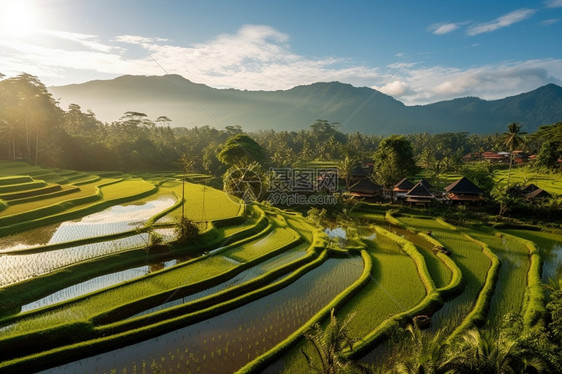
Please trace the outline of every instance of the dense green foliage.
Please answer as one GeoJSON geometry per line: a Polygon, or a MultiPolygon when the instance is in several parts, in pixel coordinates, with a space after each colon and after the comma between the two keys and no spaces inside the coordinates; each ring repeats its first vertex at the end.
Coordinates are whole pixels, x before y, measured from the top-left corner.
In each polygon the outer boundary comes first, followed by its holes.
{"type": "Polygon", "coordinates": [[[404,136],[392,136],[382,140],[377,150],[373,156],[374,161],[373,168],[374,175],[377,182],[387,187],[393,186],[407,175],[415,174],[417,170],[411,144],[404,136]]]}
{"type": "MultiPolygon", "coordinates": [[[[242,134],[242,128],[238,125],[215,128],[209,126],[181,127],[170,127],[172,120],[164,115],[152,120],[145,113],[134,111],[125,112],[122,117],[109,123],[100,122],[92,111],[85,111],[78,105],[71,103],[66,111],[60,109],[52,96],[37,78],[26,73],[16,77],[0,80],[0,144],[2,148],[0,158],[7,160],[24,160],[32,164],[79,170],[119,170],[123,171],[177,169],[177,161],[184,155],[192,164],[192,171],[221,176],[226,169],[217,156],[228,139],[242,134]]],[[[274,167],[295,166],[315,160],[340,160],[347,156],[364,163],[372,161],[373,155],[383,137],[353,132],[336,122],[320,119],[309,122],[310,128],[306,130],[257,130],[247,134],[263,148],[266,164],[274,167]]],[[[469,153],[506,150],[499,133],[488,135],[449,132],[438,134],[425,133],[408,135],[417,164],[429,170],[439,183],[442,174],[459,169],[463,156],[469,153]]],[[[527,141],[527,151],[537,154],[546,140],[555,143],[549,149],[548,156],[538,157],[537,165],[551,167],[556,152],[560,152],[559,128],[560,124],[543,127],[527,141]]],[[[323,114],[329,118],[330,112],[323,114]]]]}

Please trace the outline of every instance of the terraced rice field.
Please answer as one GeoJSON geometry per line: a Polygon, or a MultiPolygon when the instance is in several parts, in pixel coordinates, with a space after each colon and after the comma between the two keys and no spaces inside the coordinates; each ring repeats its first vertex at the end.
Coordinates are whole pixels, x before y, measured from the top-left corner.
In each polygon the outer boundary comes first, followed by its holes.
{"type": "MultiPolygon", "coordinates": [[[[107,176],[62,170],[47,170],[21,163],[0,163],[0,196],[4,196],[0,217],[4,223],[0,231],[0,372],[99,372],[138,373],[161,372],[275,372],[308,373],[308,366],[300,350],[311,351],[301,334],[314,323],[324,323],[333,307],[339,319],[354,313],[348,332],[358,339],[350,352],[370,364],[379,365],[395,347],[384,341],[393,324],[408,324],[416,314],[431,315],[430,336],[440,330],[446,337],[475,325],[490,332],[509,311],[532,315],[529,281],[538,278],[560,281],[562,262],[561,235],[520,230],[499,231],[482,226],[456,228],[435,218],[401,215],[385,219],[384,208],[365,206],[357,214],[362,247],[346,248],[346,239],[330,240],[324,228],[306,220],[301,214],[259,205],[244,206],[221,191],[193,183],[182,184],[174,172],[130,176],[114,174],[107,176]],[[184,212],[203,229],[198,237],[182,246],[175,244],[173,225],[181,215],[181,195],[185,196],[184,212]],[[147,227],[162,235],[165,245],[150,247],[147,227]],[[540,275],[532,262],[533,242],[545,262],[540,275]],[[449,256],[433,251],[438,244],[451,251],[449,256]]],[[[194,176],[193,180],[205,180],[206,176],[194,176]]]]}

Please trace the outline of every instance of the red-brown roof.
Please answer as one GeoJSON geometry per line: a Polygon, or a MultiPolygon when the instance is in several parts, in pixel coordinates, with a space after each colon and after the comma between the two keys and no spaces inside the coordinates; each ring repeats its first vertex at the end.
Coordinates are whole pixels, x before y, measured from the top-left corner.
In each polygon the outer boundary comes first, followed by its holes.
{"type": "Polygon", "coordinates": [[[448,200],[459,201],[480,201],[484,199],[481,196],[477,195],[463,195],[449,194],[447,197],[448,200]]]}

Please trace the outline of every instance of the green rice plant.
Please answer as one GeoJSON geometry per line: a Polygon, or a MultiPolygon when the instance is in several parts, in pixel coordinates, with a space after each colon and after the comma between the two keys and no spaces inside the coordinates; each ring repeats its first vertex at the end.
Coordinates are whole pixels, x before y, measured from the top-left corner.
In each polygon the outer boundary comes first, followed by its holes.
{"type": "Polygon", "coordinates": [[[72,183],[72,185],[77,186],[93,183],[100,181],[102,179],[101,177],[97,175],[92,175],[88,174],[83,177],[77,180],[73,180],[72,183]]]}
{"type": "Polygon", "coordinates": [[[367,335],[388,318],[395,314],[406,311],[421,301],[426,293],[424,285],[420,278],[414,260],[404,253],[396,242],[384,235],[378,235],[367,252],[372,262],[372,270],[369,283],[350,301],[338,313],[339,317],[352,313],[356,313],[356,317],[350,322],[349,331],[352,336],[363,337],[367,335]]]}
{"type": "Polygon", "coordinates": [[[417,231],[424,232],[431,231],[431,236],[451,251],[450,257],[462,272],[464,283],[464,288],[462,293],[446,303],[442,308],[432,315],[432,329],[441,328],[449,331],[460,324],[465,317],[472,309],[474,301],[484,284],[491,264],[490,259],[482,252],[482,248],[476,243],[463,236],[458,230],[453,230],[444,226],[433,219],[426,219],[418,217],[400,216],[399,220],[417,231]]]}
{"type": "Polygon", "coordinates": [[[545,301],[545,297],[541,281],[541,260],[540,253],[532,241],[521,238],[504,233],[503,236],[507,236],[519,241],[526,246],[529,252],[530,265],[528,270],[527,279],[527,286],[525,290],[525,296],[523,306],[523,320],[525,327],[529,328],[538,325],[544,324],[544,318],[546,314],[545,301]]]}
{"type": "Polygon", "coordinates": [[[470,236],[486,244],[498,257],[501,262],[498,278],[494,293],[490,304],[490,308],[486,322],[486,328],[492,330],[501,324],[503,316],[509,313],[521,313],[527,281],[527,273],[530,265],[529,261],[528,250],[525,245],[516,240],[506,236],[502,237],[495,235],[494,231],[486,227],[480,227],[479,230],[470,230],[470,236]]]}
{"type": "MultiPolygon", "coordinates": [[[[186,217],[195,222],[206,221],[212,221],[230,218],[244,214],[244,204],[238,202],[224,192],[207,186],[189,183],[185,183],[185,189],[184,193],[185,199],[185,213],[186,217]]],[[[182,196],[182,185],[181,181],[169,181],[160,187],[162,190],[170,192],[180,197],[182,196]]],[[[169,214],[171,220],[177,220],[181,215],[181,209],[177,209],[169,214]]]]}
{"type": "MultiPolygon", "coordinates": [[[[222,273],[236,266],[223,256],[211,256],[203,262],[201,257],[193,262],[187,263],[157,274],[153,274],[145,279],[135,281],[127,283],[116,289],[111,289],[85,300],[80,303],[75,303],[76,307],[85,309],[90,311],[91,317],[113,307],[116,302],[121,303],[138,298],[146,297],[152,293],[156,293],[199,281],[203,279],[211,278],[215,275],[222,273]],[[157,275],[158,283],[162,286],[155,288],[153,279],[157,275]]],[[[277,242],[280,248],[284,243],[288,243],[295,240],[295,235],[289,238],[284,235],[286,242],[277,242]]],[[[257,242],[261,240],[260,236],[269,231],[271,228],[266,228],[261,234],[257,234],[253,240],[257,242]]],[[[95,246],[89,251],[100,251],[95,246]]],[[[17,323],[20,327],[25,325],[25,323],[17,323]]],[[[232,243],[232,247],[242,244],[232,243]]],[[[46,253],[53,253],[58,254],[58,252],[55,251],[46,253]]],[[[79,253],[89,253],[81,250],[79,253]]],[[[24,264],[18,264],[23,269],[24,264]]],[[[43,260],[41,264],[46,263],[43,260]]]]}
{"type": "Polygon", "coordinates": [[[25,251],[26,247],[32,248],[42,244],[44,251],[62,248],[59,244],[64,243],[77,244],[81,241],[92,242],[94,238],[102,238],[113,239],[118,234],[129,234],[124,236],[129,236],[135,232],[139,226],[148,224],[154,216],[172,206],[175,202],[171,196],[162,196],[159,198],[145,199],[133,205],[115,205],[103,211],[86,216],[77,221],[66,221],[56,227],[40,241],[35,241],[31,244],[26,246],[20,241],[35,235],[35,231],[43,234],[44,229],[39,229],[19,235],[15,235],[11,237],[0,239],[0,251],[16,254],[29,254],[41,252],[41,250],[25,251]]]}
{"type": "Polygon", "coordinates": [[[117,303],[121,304],[172,288],[199,281],[225,271],[233,267],[233,263],[221,256],[213,256],[203,261],[197,261],[184,264],[178,267],[169,268],[142,278],[134,280],[96,292],[91,295],[85,295],[76,300],[49,307],[36,310],[20,316],[13,321],[9,330],[5,331],[4,336],[19,335],[36,329],[40,325],[43,329],[66,323],[90,319],[108,309],[114,307],[117,303]]]}
{"type": "Polygon", "coordinates": [[[486,244],[473,238],[468,235],[464,234],[466,238],[476,243],[482,247],[482,252],[488,257],[489,257],[492,263],[488,271],[485,282],[479,293],[473,308],[463,321],[449,336],[447,340],[449,343],[466,331],[475,327],[481,326],[485,323],[491,299],[493,295],[496,283],[498,278],[499,270],[501,264],[498,258],[489,248],[486,244]]]}
{"type": "MultiPolygon", "coordinates": [[[[229,280],[214,286],[181,298],[177,298],[143,311],[132,316],[133,318],[149,314],[176,306],[185,304],[217,294],[223,291],[230,290],[237,286],[246,285],[250,282],[270,272],[274,272],[282,277],[287,276],[283,272],[284,268],[290,269],[293,267],[288,264],[298,263],[302,263],[302,261],[298,261],[307,255],[306,249],[310,246],[306,243],[302,243],[272,258],[259,263],[241,272],[229,280]]],[[[273,275],[270,279],[277,279],[273,275]]]]}
{"type": "Polygon", "coordinates": [[[47,182],[40,180],[32,180],[34,181],[14,184],[0,185],[0,195],[7,194],[13,192],[19,192],[28,190],[37,189],[47,186],[47,182]]]}
{"type": "Polygon", "coordinates": [[[292,229],[286,228],[275,228],[271,235],[266,236],[257,241],[244,244],[222,252],[222,255],[229,257],[241,262],[246,262],[252,259],[270,252],[276,249],[281,245],[298,239],[299,237],[292,229]]]}
{"type": "MultiPolygon", "coordinates": [[[[112,349],[146,340],[114,352],[114,358],[122,363],[128,363],[146,358],[145,354],[137,355],[148,347],[153,351],[161,348],[169,351],[167,345],[181,343],[180,347],[192,349],[196,343],[203,350],[192,358],[200,361],[202,370],[206,370],[205,362],[210,362],[211,352],[217,352],[218,348],[232,353],[229,358],[231,372],[275,346],[320,311],[338,295],[345,292],[363,270],[362,260],[356,257],[351,259],[341,260],[332,260],[318,259],[319,263],[325,262],[322,266],[314,265],[312,270],[296,273],[294,279],[287,280],[288,284],[279,286],[272,284],[236,299],[226,301],[224,305],[208,311],[199,311],[190,316],[186,316],[133,330],[126,333],[82,342],[1,363],[0,370],[28,370],[33,367],[37,368],[46,363],[62,362],[91,355],[96,351],[112,349]],[[212,312],[217,316],[203,323],[182,328],[198,315],[212,312]],[[240,336],[239,331],[244,331],[246,345],[229,338],[240,336]],[[166,333],[170,333],[149,341],[145,339],[166,333]],[[207,335],[207,332],[218,331],[217,335],[207,335]],[[315,287],[321,283],[324,287],[315,287]],[[236,304],[240,307],[232,309],[236,304]]],[[[86,366],[90,359],[96,361],[96,356],[77,364],[86,366]]]]}
{"type": "Polygon", "coordinates": [[[385,236],[391,240],[399,244],[402,250],[413,260],[416,265],[418,275],[421,279],[427,293],[430,293],[436,290],[435,284],[429,273],[428,269],[423,256],[419,253],[415,246],[411,242],[384,229],[379,227],[376,227],[377,234],[385,236]]]}
{"type": "Polygon", "coordinates": [[[75,198],[60,202],[56,204],[9,216],[0,217],[0,223],[7,225],[0,230],[0,235],[3,233],[9,233],[55,222],[58,222],[91,213],[116,204],[137,199],[154,193],[158,188],[144,181],[123,181],[125,183],[116,188],[112,185],[122,181],[115,180],[98,186],[96,194],[79,198],[75,198]],[[108,188],[105,191],[108,196],[101,201],[103,188],[108,188]],[[133,189],[136,185],[137,189],[133,189]],[[125,188],[127,185],[129,189],[125,188]]]}
{"type": "Polygon", "coordinates": [[[26,255],[13,255],[5,254],[0,257],[0,287],[5,287],[12,284],[36,277],[40,275],[49,273],[76,263],[132,249],[145,246],[148,239],[148,234],[144,233],[110,241],[87,244],[76,247],[71,247],[26,255]]]}
{"type": "Polygon", "coordinates": [[[545,231],[534,231],[515,229],[509,230],[505,229],[501,231],[515,236],[532,241],[536,247],[540,250],[540,254],[542,262],[542,282],[547,283],[551,280],[556,281],[554,282],[562,281],[562,235],[545,231]]]}
{"type": "MultiPolygon", "coordinates": [[[[441,252],[437,252],[435,256],[450,270],[450,274],[449,283],[438,288],[437,290],[446,300],[456,295],[461,292],[464,287],[464,281],[463,277],[462,272],[455,262],[451,259],[448,255],[441,252]]],[[[434,246],[442,247],[444,245],[426,233],[421,232],[417,234],[419,235],[434,246]]]]}
{"type": "Polygon", "coordinates": [[[393,216],[391,211],[387,211],[384,217],[387,222],[398,227],[405,228],[405,226],[401,221],[397,219],[393,216]]]}
{"type": "Polygon", "coordinates": [[[302,357],[300,351],[302,349],[303,333],[322,320],[326,318],[332,309],[340,307],[353,298],[368,284],[372,271],[372,263],[371,258],[365,250],[360,252],[364,262],[364,268],[360,278],[355,281],[355,282],[333,299],[331,303],[327,305],[298,329],[272,349],[253,360],[237,371],[237,374],[251,373],[256,372],[265,368],[279,356],[284,352],[289,351],[285,356],[289,356],[289,367],[285,370],[299,370],[298,368],[308,367],[303,365],[302,357]]]}
{"type": "MultiPolygon", "coordinates": [[[[33,201],[26,203],[11,206],[3,212],[0,212],[0,217],[19,214],[58,204],[70,200],[68,196],[57,196],[55,197],[50,197],[37,201],[33,201]]],[[[105,184],[118,181],[117,179],[103,179],[98,183],[81,186],[80,191],[73,195],[72,198],[81,198],[98,194],[98,186],[101,186],[105,184]]]]}
{"type": "Polygon", "coordinates": [[[28,183],[33,181],[34,180],[30,176],[26,176],[14,175],[12,176],[8,176],[0,177],[0,186],[10,185],[15,184],[28,183]]]}
{"type": "MultiPolygon", "coordinates": [[[[562,195],[562,183],[560,183],[560,174],[554,173],[545,173],[537,172],[525,167],[521,168],[516,168],[511,170],[510,183],[526,183],[524,184],[532,183],[552,194],[562,195]]],[[[507,178],[508,170],[496,170],[494,173],[494,181],[497,183],[503,180],[505,184],[507,178]]]]}

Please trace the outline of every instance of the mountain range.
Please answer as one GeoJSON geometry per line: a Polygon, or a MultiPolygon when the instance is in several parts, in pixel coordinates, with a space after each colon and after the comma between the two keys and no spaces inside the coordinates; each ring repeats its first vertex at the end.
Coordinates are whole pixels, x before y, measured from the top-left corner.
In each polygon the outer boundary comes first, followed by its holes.
{"type": "Polygon", "coordinates": [[[93,111],[100,120],[107,122],[118,120],[127,110],[145,113],[152,119],[164,115],[172,119],[172,125],[188,127],[207,125],[220,128],[232,125],[241,125],[246,132],[260,129],[297,130],[308,128],[317,118],[339,123],[340,131],[384,135],[393,134],[455,132],[463,131],[482,134],[504,132],[510,122],[521,122],[524,131],[533,132],[540,126],[562,121],[562,88],[554,84],[549,84],[532,91],[496,100],[485,100],[474,97],[459,98],[425,105],[407,106],[392,97],[367,87],[358,87],[338,82],[325,82],[299,86],[287,90],[269,91],[252,91],[232,89],[219,89],[192,82],[179,75],[149,76],[139,76],[125,75],[114,79],[90,81],[86,83],[49,87],[50,91],[64,108],[72,102],[93,111]]]}

